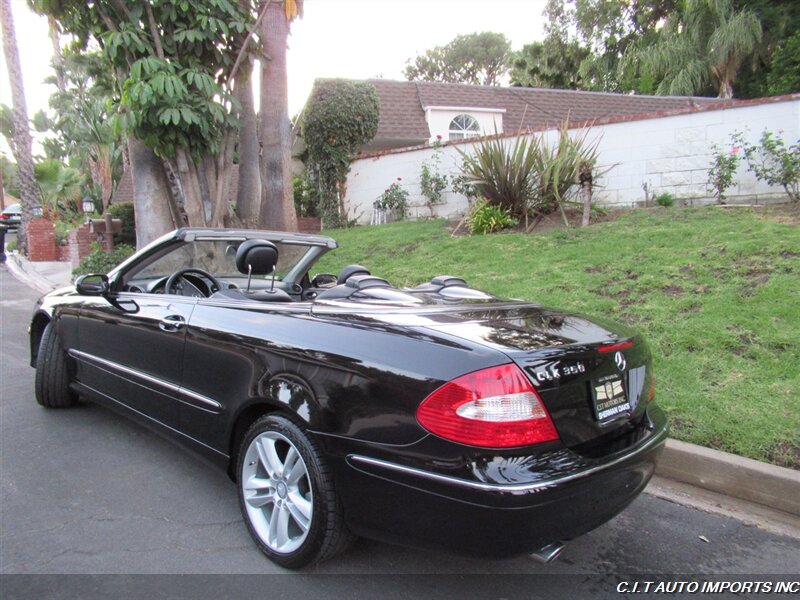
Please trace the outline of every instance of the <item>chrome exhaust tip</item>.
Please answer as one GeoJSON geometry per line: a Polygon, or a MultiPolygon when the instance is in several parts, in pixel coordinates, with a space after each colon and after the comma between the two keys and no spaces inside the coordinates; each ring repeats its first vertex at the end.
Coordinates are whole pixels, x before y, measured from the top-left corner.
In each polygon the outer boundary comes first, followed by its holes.
{"type": "Polygon", "coordinates": [[[538,562],[542,564],[546,564],[551,562],[558,558],[564,548],[564,544],[560,542],[554,542],[543,547],[531,554],[531,557],[538,562]]]}

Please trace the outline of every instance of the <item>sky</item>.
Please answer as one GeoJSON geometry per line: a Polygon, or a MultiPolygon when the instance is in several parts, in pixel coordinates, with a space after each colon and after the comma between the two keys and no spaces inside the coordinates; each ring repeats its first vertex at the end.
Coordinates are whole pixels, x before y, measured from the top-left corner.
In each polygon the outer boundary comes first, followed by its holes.
{"type": "MultiPolygon", "coordinates": [[[[288,51],[289,115],[299,112],[310,92],[315,78],[324,77],[404,79],[402,73],[407,60],[437,45],[444,45],[458,35],[484,31],[501,32],[510,39],[514,50],[520,49],[524,44],[543,39],[543,11],[546,0],[306,0],[304,17],[293,22],[288,51]]],[[[47,101],[54,88],[42,82],[50,74],[51,46],[48,38],[46,19],[32,13],[24,0],[11,0],[20,53],[29,116],[47,107],[47,101]]],[[[11,98],[5,60],[0,62],[0,102],[10,106],[11,98]]]]}

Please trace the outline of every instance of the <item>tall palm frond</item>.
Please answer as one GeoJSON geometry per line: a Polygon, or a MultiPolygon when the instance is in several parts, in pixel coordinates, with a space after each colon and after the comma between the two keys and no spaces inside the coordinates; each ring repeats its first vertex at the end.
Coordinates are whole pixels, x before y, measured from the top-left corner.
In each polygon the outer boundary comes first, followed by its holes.
{"type": "Polygon", "coordinates": [[[648,68],[660,81],[656,92],[660,94],[689,95],[701,93],[713,82],[720,98],[732,98],[734,81],[741,65],[758,50],[762,37],[761,24],[755,14],[747,10],[735,11],[731,0],[687,0],[682,12],[666,22],[656,43],[648,46],[639,46],[631,48],[622,61],[623,68],[638,63],[648,68]]]}

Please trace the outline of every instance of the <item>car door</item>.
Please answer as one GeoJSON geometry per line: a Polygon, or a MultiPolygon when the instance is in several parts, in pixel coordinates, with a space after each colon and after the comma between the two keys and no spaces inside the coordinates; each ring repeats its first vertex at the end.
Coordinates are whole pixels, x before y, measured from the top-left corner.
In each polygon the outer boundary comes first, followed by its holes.
{"type": "Polygon", "coordinates": [[[116,294],[117,307],[102,297],[87,298],[81,309],[79,321],[78,348],[71,353],[79,362],[78,378],[81,382],[111,399],[171,428],[176,428],[178,423],[178,402],[183,366],[186,327],[196,303],[196,298],[169,294],[123,293],[116,294]]]}

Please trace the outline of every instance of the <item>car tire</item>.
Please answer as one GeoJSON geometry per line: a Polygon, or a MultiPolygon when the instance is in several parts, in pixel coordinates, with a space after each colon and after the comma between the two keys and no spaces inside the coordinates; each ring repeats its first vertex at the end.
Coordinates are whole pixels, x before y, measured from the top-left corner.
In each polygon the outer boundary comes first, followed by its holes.
{"type": "Polygon", "coordinates": [[[45,327],[40,344],[36,360],[35,383],[35,395],[38,403],[47,408],[68,408],[74,406],[77,401],[77,394],[70,389],[70,375],[66,355],[54,330],[52,322],[45,327]]]}
{"type": "Polygon", "coordinates": [[[332,474],[315,442],[293,421],[281,415],[267,415],[256,421],[246,433],[239,449],[237,473],[240,506],[248,530],[262,552],[275,563],[286,568],[297,569],[324,561],[343,551],[351,542],[353,537],[344,524],[341,502],[336,492],[332,474]]]}

